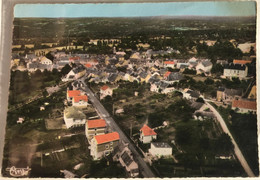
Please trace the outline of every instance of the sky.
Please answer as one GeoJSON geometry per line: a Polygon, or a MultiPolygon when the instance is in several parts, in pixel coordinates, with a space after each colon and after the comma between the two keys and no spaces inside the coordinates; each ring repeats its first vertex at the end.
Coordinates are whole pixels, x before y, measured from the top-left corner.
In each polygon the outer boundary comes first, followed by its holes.
{"type": "Polygon", "coordinates": [[[47,17],[51,18],[64,17],[133,17],[156,16],[256,16],[256,5],[254,1],[233,1],[229,2],[181,2],[159,3],[103,3],[73,4],[16,4],[14,8],[14,17],[47,17]]]}

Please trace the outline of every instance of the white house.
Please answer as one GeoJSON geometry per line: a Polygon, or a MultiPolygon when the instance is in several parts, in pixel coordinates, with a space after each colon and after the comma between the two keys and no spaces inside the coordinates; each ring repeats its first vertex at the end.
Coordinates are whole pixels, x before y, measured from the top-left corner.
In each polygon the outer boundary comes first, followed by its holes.
{"type": "Polygon", "coordinates": [[[146,125],[144,125],[140,130],[140,141],[145,144],[150,143],[153,139],[157,139],[157,133],[152,129],[146,125]]]}
{"type": "Polygon", "coordinates": [[[226,65],[224,69],[224,74],[223,74],[224,76],[229,78],[236,77],[240,78],[241,79],[245,78],[248,74],[248,67],[246,65],[242,64],[237,64],[231,63],[227,65],[226,65]]]}
{"type": "Polygon", "coordinates": [[[80,108],[86,108],[88,105],[88,97],[85,95],[81,95],[83,96],[74,96],[72,99],[72,105],[80,108]]]}
{"type": "Polygon", "coordinates": [[[200,97],[200,94],[197,92],[187,88],[185,90],[184,88],[183,94],[183,98],[190,100],[192,99],[196,99],[200,97]]]}
{"type": "Polygon", "coordinates": [[[172,61],[164,61],[164,67],[175,68],[175,63],[172,61]]]}
{"type": "Polygon", "coordinates": [[[79,109],[79,108],[73,106],[65,108],[64,113],[64,119],[66,127],[69,128],[79,126],[85,125],[86,121],[86,117],[84,113],[79,109]]]}
{"type": "Polygon", "coordinates": [[[99,135],[101,134],[105,134],[106,130],[106,123],[104,119],[97,119],[93,120],[87,120],[86,124],[85,129],[86,136],[89,141],[93,138],[93,136],[99,135]]]}
{"type": "Polygon", "coordinates": [[[119,144],[118,148],[115,149],[113,159],[115,161],[119,161],[123,168],[124,166],[126,170],[130,175],[132,177],[137,177],[139,174],[139,170],[138,165],[135,161],[132,154],[131,150],[129,148],[127,143],[125,143],[122,141],[123,142],[119,144]]]}
{"type": "Polygon", "coordinates": [[[70,103],[71,101],[72,103],[73,97],[77,96],[81,96],[81,91],[79,90],[68,90],[67,93],[67,99],[70,103]]]}
{"type": "Polygon", "coordinates": [[[113,89],[106,85],[105,85],[101,87],[100,90],[100,99],[102,99],[106,97],[107,96],[112,96],[113,92],[113,89]]]}
{"type": "Polygon", "coordinates": [[[237,100],[233,100],[232,105],[232,109],[234,110],[238,110],[238,112],[242,113],[246,113],[251,112],[256,113],[257,108],[256,101],[254,100],[241,99],[237,100]]]}
{"type": "Polygon", "coordinates": [[[152,141],[151,146],[149,150],[150,151],[148,152],[154,156],[159,156],[157,157],[166,156],[171,156],[172,154],[172,148],[169,144],[162,142],[153,142],[152,141]]]}
{"type": "Polygon", "coordinates": [[[112,153],[117,146],[118,146],[120,138],[119,133],[115,132],[112,132],[112,133],[97,135],[92,138],[90,145],[90,155],[94,158],[92,159],[97,160],[105,156],[107,156],[112,153]]]}
{"type": "Polygon", "coordinates": [[[40,60],[40,62],[41,64],[52,65],[53,63],[51,60],[45,57],[42,57],[40,60]]]}
{"type": "Polygon", "coordinates": [[[199,63],[196,67],[197,74],[204,73],[210,73],[211,70],[213,65],[209,60],[203,60],[203,61],[199,63]]]}

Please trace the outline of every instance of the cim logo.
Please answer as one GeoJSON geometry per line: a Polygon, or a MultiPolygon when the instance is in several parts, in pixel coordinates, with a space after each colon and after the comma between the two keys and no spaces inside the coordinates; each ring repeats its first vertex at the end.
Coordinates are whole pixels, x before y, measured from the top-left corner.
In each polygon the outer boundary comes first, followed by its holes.
{"type": "Polygon", "coordinates": [[[28,167],[26,168],[17,168],[14,166],[10,167],[12,168],[6,168],[6,171],[9,171],[10,175],[14,177],[28,176],[29,171],[32,169],[28,167]]]}

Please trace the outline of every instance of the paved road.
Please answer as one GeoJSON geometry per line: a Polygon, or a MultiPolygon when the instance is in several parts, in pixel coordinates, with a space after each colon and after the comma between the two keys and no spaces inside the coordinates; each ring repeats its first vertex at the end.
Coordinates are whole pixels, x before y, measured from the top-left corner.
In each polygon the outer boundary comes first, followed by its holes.
{"type": "MultiPolygon", "coordinates": [[[[255,176],[248,164],[242,153],[234,139],[227,126],[224,120],[219,113],[212,105],[207,102],[206,103],[211,110],[215,115],[221,126],[224,132],[228,134],[231,138],[231,140],[234,146],[234,151],[237,157],[245,171],[249,177],[255,177],[255,176]]],[[[206,101],[208,101],[207,99],[206,101]]]]}
{"type": "Polygon", "coordinates": [[[89,99],[97,110],[99,114],[107,123],[112,129],[114,131],[118,132],[120,136],[120,139],[129,144],[129,148],[132,152],[135,158],[137,159],[139,166],[141,166],[140,170],[144,177],[148,178],[152,177],[156,177],[155,176],[148,165],[146,163],[138,152],[135,148],[135,146],[127,137],[124,133],[116,123],[107,111],[100,102],[94,95],[93,93],[87,86],[84,82],[85,81],[80,81],[84,84],[85,88],[83,89],[87,94],[89,99]]]}

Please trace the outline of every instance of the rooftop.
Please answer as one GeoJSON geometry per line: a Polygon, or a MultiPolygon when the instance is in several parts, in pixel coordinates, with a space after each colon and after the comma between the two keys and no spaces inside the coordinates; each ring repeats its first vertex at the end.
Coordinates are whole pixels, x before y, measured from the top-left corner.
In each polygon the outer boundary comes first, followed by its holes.
{"type": "Polygon", "coordinates": [[[168,143],[162,142],[152,142],[151,144],[158,148],[171,148],[171,147],[168,143]]]}
{"type": "Polygon", "coordinates": [[[72,97],[76,96],[80,96],[81,92],[78,90],[68,90],[67,93],[68,93],[68,97],[72,98],[72,97]]]}
{"type": "Polygon", "coordinates": [[[152,129],[146,125],[144,125],[140,130],[140,132],[141,130],[145,137],[146,136],[157,135],[157,133],[152,129]]]}
{"type": "Polygon", "coordinates": [[[109,88],[107,85],[105,85],[101,87],[101,90],[105,91],[106,90],[109,88]]]}
{"type": "Polygon", "coordinates": [[[245,109],[256,110],[256,101],[254,101],[239,99],[241,100],[233,100],[232,104],[232,108],[240,108],[245,109]]]}
{"type": "Polygon", "coordinates": [[[65,108],[64,113],[66,118],[81,119],[85,119],[86,117],[86,115],[78,108],[74,106],[69,107],[65,108]]]}
{"type": "Polygon", "coordinates": [[[85,95],[81,96],[75,96],[73,97],[73,101],[77,103],[77,102],[82,101],[83,101],[87,102],[88,101],[88,97],[85,95]]]}
{"type": "Polygon", "coordinates": [[[98,135],[94,137],[97,143],[97,144],[101,144],[109,142],[116,141],[120,139],[119,134],[117,132],[114,132],[106,134],[98,135]]]}
{"type": "Polygon", "coordinates": [[[88,120],[87,122],[88,128],[97,128],[106,127],[106,123],[104,119],[98,119],[94,120],[88,120]]]}

